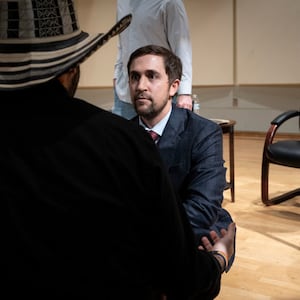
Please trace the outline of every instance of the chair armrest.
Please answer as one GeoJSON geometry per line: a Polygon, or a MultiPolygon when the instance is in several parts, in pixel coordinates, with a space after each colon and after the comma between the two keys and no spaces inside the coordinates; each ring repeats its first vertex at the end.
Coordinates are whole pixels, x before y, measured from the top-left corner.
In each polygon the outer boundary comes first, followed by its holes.
{"type": "Polygon", "coordinates": [[[278,116],[272,121],[271,120],[271,124],[276,125],[278,127],[283,123],[289,119],[298,116],[300,116],[300,111],[295,110],[292,110],[284,112],[278,116]]]}
{"type": "Polygon", "coordinates": [[[300,124],[300,111],[296,110],[292,110],[284,112],[283,113],[279,115],[274,119],[271,122],[270,126],[266,134],[264,147],[264,151],[265,153],[269,145],[273,143],[273,140],[278,129],[280,125],[281,125],[286,121],[294,117],[299,116],[299,126],[300,124]]]}

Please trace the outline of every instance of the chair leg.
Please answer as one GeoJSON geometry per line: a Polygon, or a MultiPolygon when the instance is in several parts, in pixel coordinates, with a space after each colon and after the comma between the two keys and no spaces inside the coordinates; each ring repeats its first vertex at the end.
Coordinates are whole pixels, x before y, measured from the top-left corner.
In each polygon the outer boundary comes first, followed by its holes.
{"type": "Polygon", "coordinates": [[[267,205],[270,205],[277,204],[292,198],[296,196],[300,195],[300,188],[298,188],[291,191],[285,193],[278,196],[274,197],[267,202],[271,203],[267,205]]]}
{"type": "Polygon", "coordinates": [[[268,159],[265,157],[263,157],[262,167],[261,184],[261,194],[262,202],[266,205],[268,206],[278,204],[294,197],[300,195],[300,188],[295,189],[291,191],[287,192],[275,197],[271,198],[269,198],[269,167],[270,163],[268,159]]]}
{"type": "Polygon", "coordinates": [[[263,154],[261,176],[261,194],[262,202],[266,205],[272,205],[272,202],[269,201],[268,189],[269,181],[269,161],[266,157],[265,154],[263,154]]]}

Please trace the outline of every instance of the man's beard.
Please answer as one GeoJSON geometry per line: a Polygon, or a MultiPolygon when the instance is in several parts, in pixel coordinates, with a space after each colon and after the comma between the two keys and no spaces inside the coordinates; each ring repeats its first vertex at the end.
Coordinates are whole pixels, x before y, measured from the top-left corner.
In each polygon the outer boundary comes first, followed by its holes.
{"type": "MultiPolygon", "coordinates": [[[[138,105],[136,101],[134,101],[134,107],[138,115],[142,117],[147,120],[153,119],[154,118],[161,113],[162,110],[164,109],[168,102],[168,99],[159,106],[154,104],[154,103],[151,98],[146,98],[150,103],[151,104],[147,106],[143,105],[138,105]]],[[[138,97],[137,98],[138,100],[138,97]]]]}

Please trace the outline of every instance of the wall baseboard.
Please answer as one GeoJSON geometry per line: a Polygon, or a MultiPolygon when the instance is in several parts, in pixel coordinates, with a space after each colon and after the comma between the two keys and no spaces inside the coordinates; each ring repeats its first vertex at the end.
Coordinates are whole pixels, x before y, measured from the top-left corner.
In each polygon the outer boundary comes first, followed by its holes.
{"type": "MultiPolygon", "coordinates": [[[[248,131],[235,131],[234,133],[235,137],[251,139],[256,140],[256,139],[260,139],[264,140],[266,135],[266,132],[248,131]]],[[[276,137],[279,139],[295,139],[300,140],[300,132],[299,134],[293,133],[276,133],[276,137]]]]}

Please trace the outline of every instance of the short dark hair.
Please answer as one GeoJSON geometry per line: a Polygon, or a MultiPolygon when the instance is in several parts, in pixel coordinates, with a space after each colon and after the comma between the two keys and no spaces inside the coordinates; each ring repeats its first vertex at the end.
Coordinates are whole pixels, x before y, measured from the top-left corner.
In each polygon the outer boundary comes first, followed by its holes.
{"type": "Polygon", "coordinates": [[[170,84],[175,80],[177,79],[181,80],[182,72],[182,63],[179,57],[177,56],[171,51],[161,46],[153,45],[147,45],[137,49],[131,54],[127,65],[127,71],[129,76],[130,74],[130,67],[133,60],[139,57],[150,54],[150,55],[154,55],[161,56],[163,59],[166,73],[168,76],[170,84]]]}

